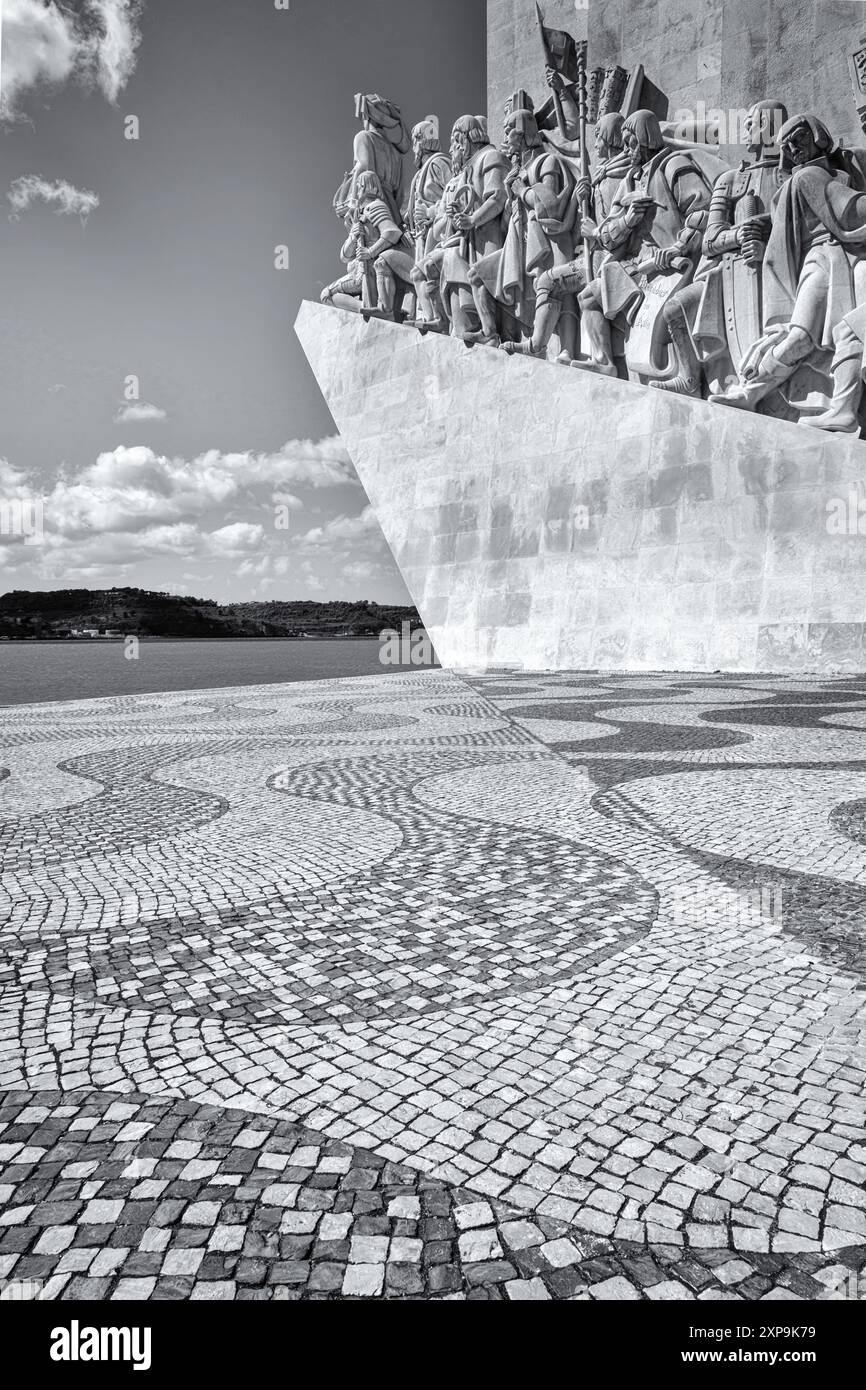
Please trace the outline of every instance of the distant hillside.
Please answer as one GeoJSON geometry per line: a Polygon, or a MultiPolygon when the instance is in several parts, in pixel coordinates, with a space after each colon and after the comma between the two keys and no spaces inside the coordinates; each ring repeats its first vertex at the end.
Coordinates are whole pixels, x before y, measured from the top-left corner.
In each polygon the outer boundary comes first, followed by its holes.
{"type": "Polygon", "coordinates": [[[87,631],[144,637],[193,638],[377,637],[384,629],[397,628],[406,620],[415,628],[422,624],[415,608],[382,606],[366,602],[251,602],[222,606],[213,601],[130,588],[101,591],[67,590],[48,592],[13,591],[0,597],[0,637],[14,640],[64,638],[87,631]]]}

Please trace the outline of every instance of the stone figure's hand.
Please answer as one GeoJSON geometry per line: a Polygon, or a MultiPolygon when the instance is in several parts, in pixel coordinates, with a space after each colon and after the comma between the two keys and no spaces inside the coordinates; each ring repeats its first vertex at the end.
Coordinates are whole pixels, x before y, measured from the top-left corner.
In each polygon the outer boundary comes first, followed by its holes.
{"type": "Polygon", "coordinates": [[[578,199],[582,205],[586,205],[590,204],[592,197],[592,184],[591,179],[587,176],[583,176],[577,181],[576,190],[578,199]]]}
{"type": "Polygon", "coordinates": [[[757,215],[746,220],[737,227],[737,235],[740,246],[744,247],[747,242],[758,241],[768,242],[771,230],[772,220],[768,215],[757,215]]]}
{"type": "Polygon", "coordinates": [[[666,273],[671,271],[674,267],[674,263],[678,260],[682,253],[678,248],[657,248],[652,254],[652,258],[655,264],[660,271],[666,273]]]}
{"type": "Polygon", "coordinates": [[[649,212],[655,205],[654,200],[642,195],[634,198],[630,203],[625,213],[625,224],[631,228],[639,227],[647,216],[649,212]]]}
{"type": "Polygon", "coordinates": [[[358,260],[364,263],[370,263],[374,258],[374,254],[371,247],[362,247],[358,249],[357,256],[358,260]]]}
{"type": "Polygon", "coordinates": [[[743,258],[750,267],[756,268],[762,265],[767,253],[767,244],[761,238],[752,238],[740,242],[743,254],[743,258]]]}
{"type": "Polygon", "coordinates": [[[774,366],[778,365],[772,346],[760,355],[756,353],[750,364],[742,369],[742,378],[747,381],[758,379],[772,372],[774,366]]]}
{"type": "Polygon", "coordinates": [[[597,224],[591,217],[585,217],[580,219],[580,235],[584,238],[594,239],[598,237],[598,233],[599,229],[597,224]]]}
{"type": "Polygon", "coordinates": [[[557,70],[548,65],[545,70],[546,81],[551,90],[562,93],[566,85],[562,76],[557,70]]]}
{"type": "Polygon", "coordinates": [[[474,230],[475,224],[473,215],[465,212],[461,212],[456,214],[453,220],[455,228],[459,231],[464,232],[474,230]]]}

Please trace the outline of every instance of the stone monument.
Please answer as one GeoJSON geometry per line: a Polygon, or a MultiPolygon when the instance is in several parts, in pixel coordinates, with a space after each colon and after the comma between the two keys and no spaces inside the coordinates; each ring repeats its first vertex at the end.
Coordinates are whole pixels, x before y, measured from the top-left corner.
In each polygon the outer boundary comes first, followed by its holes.
{"type": "MultiPolygon", "coordinates": [[[[866,514],[866,139],[849,134],[866,122],[866,39],[838,31],[848,102],[847,122],[834,95],[835,126],[797,101],[804,77],[756,95],[751,74],[730,113],[710,104],[721,86],[713,79],[687,109],[673,69],[649,40],[645,59],[596,26],[614,7],[589,4],[585,33],[552,24],[538,5],[509,0],[518,36],[534,35],[534,85],[550,93],[537,103],[527,86],[515,85],[498,113],[460,117],[452,130],[450,163],[441,152],[435,115],[413,128],[416,171],[406,204],[400,196],[408,130],[392,101],[359,96],[355,162],[333,204],[350,234],[340,253],[349,272],[324,292],[325,308],[303,310],[297,329],[440,657],[456,668],[506,662],[528,669],[594,667],[623,669],[862,670],[866,663],[860,497],[866,514]]],[[[742,6],[719,0],[722,75],[726,36],[741,22],[742,6]]],[[[491,3],[491,45],[496,53],[501,5],[491,3]]]]}

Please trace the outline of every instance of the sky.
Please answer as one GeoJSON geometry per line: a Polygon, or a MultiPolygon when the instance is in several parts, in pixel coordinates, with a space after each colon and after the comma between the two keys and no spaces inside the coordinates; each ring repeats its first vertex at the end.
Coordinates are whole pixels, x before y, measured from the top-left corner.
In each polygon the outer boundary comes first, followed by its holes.
{"type": "Polygon", "coordinates": [[[334,192],[352,161],[355,91],[376,92],[398,101],[410,125],[436,112],[446,138],[457,115],[485,110],[485,0],[287,0],[177,0],[0,0],[0,590],[133,586],[231,601],[310,598],[407,602],[408,596],[292,330],[300,303],[343,272],[338,253],[345,233],[330,207],[334,192]],[[41,545],[9,532],[38,500],[44,520],[41,545]],[[288,246],[289,269],[275,268],[275,247],[288,246]]]}

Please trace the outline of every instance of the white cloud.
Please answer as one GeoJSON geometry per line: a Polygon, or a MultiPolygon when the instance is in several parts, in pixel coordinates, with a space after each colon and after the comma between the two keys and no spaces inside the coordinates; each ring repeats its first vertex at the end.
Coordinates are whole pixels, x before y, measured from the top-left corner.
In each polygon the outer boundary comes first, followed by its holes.
{"type": "Polygon", "coordinates": [[[133,402],[120,407],[114,418],[114,424],[123,424],[157,422],[163,422],[168,419],[167,412],[161,408],[146,402],[133,402]]]}
{"type": "Polygon", "coordinates": [[[353,517],[341,516],[333,519],[324,525],[313,528],[300,537],[300,544],[310,547],[333,546],[336,541],[354,541],[369,537],[379,537],[379,526],[371,507],[367,506],[360,515],[353,517]]]}
{"type": "Polygon", "coordinates": [[[114,103],[134,72],[140,40],[141,0],[76,0],[76,7],[58,0],[3,0],[3,59],[0,119],[13,120],[20,116],[22,104],[30,94],[52,90],[73,79],[85,90],[99,89],[110,103],[114,103]]]}
{"type": "Polygon", "coordinates": [[[35,203],[41,202],[54,207],[57,215],[78,215],[84,225],[100,201],[98,195],[91,191],[81,190],[64,180],[48,181],[34,174],[17,177],[6,194],[12,208],[10,220],[15,221],[35,203]]]}
{"type": "Polygon", "coordinates": [[[223,527],[208,535],[208,544],[215,554],[233,556],[262,549],[265,539],[265,533],[262,525],[238,522],[223,527]]]}
{"type": "Polygon", "coordinates": [[[358,583],[378,577],[379,567],[371,562],[361,561],[345,565],[342,571],[343,577],[354,583],[358,583]]]}
{"type": "Polygon", "coordinates": [[[0,499],[43,497],[44,539],[37,553],[16,537],[0,537],[0,564],[25,571],[29,587],[43,587],[46,581],[67,582],[70,576],[111,581],[161,557],[185,563],[216,564],[235,576],[253,572],[284,578],[297,572],[303,555],[317,549],[309,534],[330,536],[338,564],[340,540],[347,546],[346,562],[356,559],[352,543],[359,538],[367,544],[371,531],[369,508],[362,518],[345,517],[304,536],[276,526],[276,508],[288,506],[294,514],[303,510],[304,502],[288,485],[318,494],[330,489],[357,488],[357,480],[340,440],[292,441],[273,454],[224,454],[214,449],[191,460],[164,456],[145,446],[121,447],[100,455],[92,465],[78,471],[62,470],[48,491],[36,488],[23,472],[0,459],[0,499]]]}
{"type": "Polygon", "coordinates": [[[0,93],[0,116],[10,118],[17,112],[18,104],[24,94],[39,87],[60,85],[71,77],[76,66],[79,45],[75,35],[73,20],[52,3],[47,4],[40,0],[4,0],[3,15],[2,89],[0,93]]]}
{"type": "Polygon", "coordinates": [[[16,468],[4,458],[0,457],[0,497],[3,501],[24,500],[29,498],[34,494],[29,485],[27,475],[21,470],[16,468]]]}
{"type": "Polygon", "coordinates": [[[303,510],[303,502],[294,494],[276,491],[273,497],[273,501],[275,505],[279,504],[290,511],[298,511],[303,510]]]}
{"type": "Polygon", "coordinates": [[[137,49],[141,39],[139,24],[141,5],[138,0],[91,0],[90,7],[95,21],[88,47],[95,67],[97,85],[112,104],[116,103],[120,93],[127,84],[135,69],[137,49]]]}

